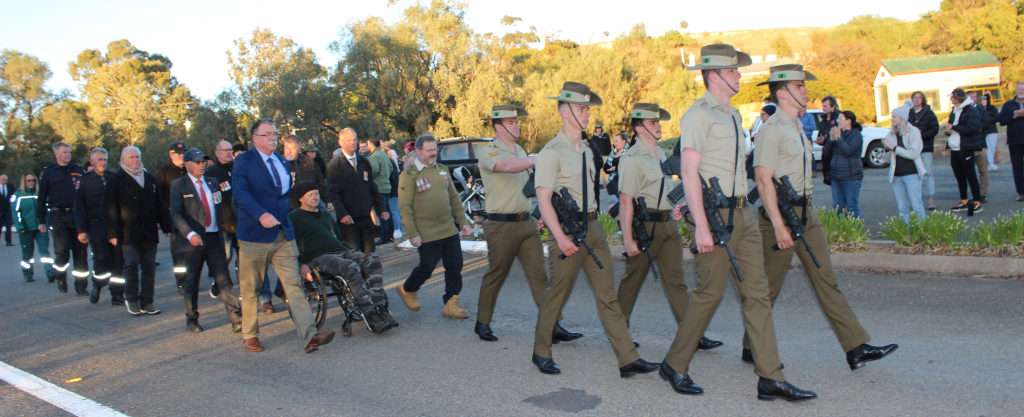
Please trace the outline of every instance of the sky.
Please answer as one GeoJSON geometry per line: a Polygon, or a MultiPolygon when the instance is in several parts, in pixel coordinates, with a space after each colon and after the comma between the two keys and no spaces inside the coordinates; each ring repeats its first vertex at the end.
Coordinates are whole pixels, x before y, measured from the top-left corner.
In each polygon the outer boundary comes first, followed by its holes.
{"type": "MultiPolygon", "coordinates": [[[[401,18],[402,11],[416,0],[397,0],[393,6],[386,0],[277,1],[197,0],[158,1],[150,0],[73,1],[69,0],[0,0],[0,9],[6,14],[0,23],[0,49],[13,49],[36,56],[48,64],[53,75],[47,86],[54,90],[67,89],[76,94],[79,86],[68,75],[67,66],[84,49],[105,49],[106,44],[117,39],[127,39],[140,49],[166,56],[173,62],[172,73],[201,99],[210,99],[233,84],[229,77],[226,51],[232,48],[235,40],[248,37],[255,28],[267,28],[315,51],[322,65],[333,66],[340,57],[328,48],[339,36],[346,25],[370,16],[379,16],[391,24],[401,18]]],[[[519,0],[511,2],[468,0],[465,20],[474,31],[500,33],[506,29],[499,22],[503,15],[523,18],[522,30],[534,25],[542,35],[548,34],[582,43],[604,41],[606,32],[613,38],[642,22],[650,35],[659,35],[669,30],[677,30],[681,21],[688,22],[688,32],[699,32],[790,27],[834,26],[860,15],[874,15],[912,20],[939,7],[940,0],[908,0],[810,1],[780,0],[768,1],[736,0],[720,3],[701,1],[632,0],[627,2],[604,2],[569,0],[519,0]]]]}

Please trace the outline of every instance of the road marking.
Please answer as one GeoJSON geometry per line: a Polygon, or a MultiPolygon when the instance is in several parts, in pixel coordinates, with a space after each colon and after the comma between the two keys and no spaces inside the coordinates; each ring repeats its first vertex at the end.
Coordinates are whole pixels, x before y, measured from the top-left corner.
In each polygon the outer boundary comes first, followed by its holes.
{"type": "Polygon", "coordinates": [[[0,361],[0,379],[17,388],[73,415],[83,417],[128,417],[127,415],[97,402],[62,388],[33,375],[0,361]]]}

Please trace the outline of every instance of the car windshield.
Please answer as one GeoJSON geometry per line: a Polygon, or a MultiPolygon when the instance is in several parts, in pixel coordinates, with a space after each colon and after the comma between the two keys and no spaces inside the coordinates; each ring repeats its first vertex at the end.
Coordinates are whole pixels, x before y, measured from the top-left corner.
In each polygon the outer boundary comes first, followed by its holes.
{"type": "Polygon", "coordinates": [[[470,142],[462,142],[460,143],[440,145],[439,154],[439,159],[446,161],[461,160],[470,159],[469,149],[470,142]]]}

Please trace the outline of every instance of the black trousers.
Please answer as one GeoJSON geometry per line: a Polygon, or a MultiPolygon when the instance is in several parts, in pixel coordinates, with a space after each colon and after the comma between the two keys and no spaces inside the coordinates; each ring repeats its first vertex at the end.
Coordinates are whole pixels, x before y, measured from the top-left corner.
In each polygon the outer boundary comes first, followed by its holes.
{"type": "MultiPolygon", "coordinates": [[[[220,232],[202,234],[203,245],[197,247],[187,243],[178,243],[181,249],[180,256],[183,260],[187,271],[183,282],[185,313],[187,319],[197,319],[199,315],[197,310],[199,287],[204,262],[213,275],[219,291],[218,297],[225,307],[229,320],[233,323],[240,323],[241,311],[239,300],[231,291],[232,283],[229,276],[227,258],[224,248],[224,241],[220,232]]],[[[175,235],[176,240],[181,239],[175,235]]]]}
{"type": "Polygon", "coordinates": [[[110,245],[106,237],[107,231],[104,222],[94,222],[89,225],[88,236],[93,255],[93,284],[96,288],[100,289],[110,283],[109,291],[112,298],[116,300],[123,298],[124,279],[122,275],[123,269],[123,259],[120,247],[110,245]]]}
{"type": "Polygon", "coordinates": [[[12,231],[13,221],[10,210],[0,210],[0,227],[4,227],[4,238],[7,245],[10,246],[12,243],[12,231]]]}
{"type": "Polygon", "coordinates": [[[170,242],[172,262],[173,263],[172,270],[177,288],[183,288],[183,284],[187,274],[187,269],[186,262],[182,254],[187,250],[188,242],[182,242],[178,239],[172,236],[170,242]]]}
{"type": "Polygon", "coordinates": [[[1024,196],[1024,144],[1008,144],[1011,165],[1016,191],[1019,196],[1024,196]]]}
{"type": "Polygon", "coordinates": [[[138,302],[142,306],[152,306],[154,298],[155,264],[155,257],[157,248],[156,244],[150,245],[122,245],[122,251],[124,262],[124,276],[125,280],[124,295],[127,302],[138,302]]]}
{"type": "Polygon", "coordinates": [[[372,222],[371,217],[353,217],[354,223],[350,225],[340,224],[341,232],[345,243],[356,250],[368,254],[375,252],[375,243],[374,241],[377,236],[377,228],[372,222]]]}
{"type": "Polygon", "coordinates": [[[64,210],[56,209],[49,212],[47,224],[51,230],[54,249],[54,276],[59,286],[66,288],[66,278],[69,271],[73,275],[76,290],[84,292],[88,285],[89,271],[87,256],[87,246],[78,241],[72,213],[64,210]],[[72,267],[72,258],[74,266],[72,267]]]}
{"type": "Polygon", "coordinates": [[[951,151],[951,163],[957,183],[961,200],[967,200],[967,188],[970,187],[972,200],[978,200],[980,196],[980,188],[975,165],[975,153],[970,151],[951,151]]]}
{"type": "Polygon", "coordinates": [[[445,271],[445,293],[442,300],[446,303],[451,296],[460,294],[463,282],[462,277],[463,257],[459,235],[456,234],[447,238],[423,243],[418,249],[420,261],[403,284],[403,288],[408,292],[416,292],[430,276],[437,265],[438,261],[442,261],[445,271]]]}
{"type": "MultiPolygon", "coordinates": [[[[380,221],[381,224],[379,228],[379,237],[382,242],[389,242],[393,240],[394,231],[395,229],[393,219],[390,215],[387,221],[382,219],[380,221]]],[[[382,213],[389,212],[386,210],[382,211],[377,211],[378,217],[379,219],[382,213]]]]}

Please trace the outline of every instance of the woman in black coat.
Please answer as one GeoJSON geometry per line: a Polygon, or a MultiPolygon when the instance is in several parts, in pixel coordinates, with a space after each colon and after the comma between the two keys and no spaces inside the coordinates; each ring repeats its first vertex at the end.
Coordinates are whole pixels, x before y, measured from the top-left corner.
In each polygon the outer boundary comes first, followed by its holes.
{"type": "Polygon", "coordinates": [[[998,163],[998,132],[996,124],[998,119],[999,111],[996,107],[991,104],[991,98],[989,94],[984,94],[979,105],[979,110],[982,114],[983,133],[985,136],[986,148],[987,166],[990,171],[998,171],[998,163]]]}
{"type": "Polygon", "coordinates": [[[861,218],[861,212],[859,206],[859,195],[863,179],[863,162],[861,158],[863,139],[861,132],[861,126],[857,121],[856,115],[851,111],[842,111],[837,118],[837,127],[833,128],[828,132],[829,142],[832,149],[831,156],[828,166],[834,207],[855,217],[861,218]]]}
{"type": "Polygon", "coordinates": [[[920,131],[923,144],[921,159],[927,171],[922,180],[923,196],[927,199],[926,206],[929,211],[935,210],[936,206],[934,201],[935,189],[935,181],[933,173],[934,149],[934,139],[939,130],[939,126],[936,115],[928,104],[925,95],[920,91],[915,91],[912,95],[912,105],[908,122],[920,131]]]}

